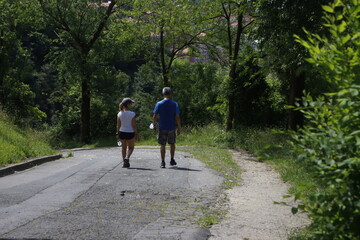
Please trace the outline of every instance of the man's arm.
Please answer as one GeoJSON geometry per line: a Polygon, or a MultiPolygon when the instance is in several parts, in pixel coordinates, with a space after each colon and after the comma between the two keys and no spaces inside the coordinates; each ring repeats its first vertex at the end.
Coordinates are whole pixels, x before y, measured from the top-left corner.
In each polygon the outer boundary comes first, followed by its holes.
{"type": "Polygon", "coordinates": [[[157,124],[158,114],[154,114],[153,117],[153,121],[154,131],[158,130],[157,129],[157,124]]]}
{"type": "Polygon", "coordinates": [[[178,114],[176,114],[177,129],[177,135],[180,135],[181,131],[181,124],[180,115],[178,114]]]}

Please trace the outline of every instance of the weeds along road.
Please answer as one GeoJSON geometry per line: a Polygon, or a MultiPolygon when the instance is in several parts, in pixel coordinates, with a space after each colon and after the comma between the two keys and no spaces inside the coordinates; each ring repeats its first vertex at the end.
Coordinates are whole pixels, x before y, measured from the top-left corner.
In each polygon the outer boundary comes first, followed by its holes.
{"type": "Polygon", "coordinates": [[[136,147],[130,162],[132,166],[128,169],[122,168],[121,153],[121,148],[109,148],[79,151],[73,152],[74,156],[47,163],[15,174],[0,178],[0,239],[178,239],[207,239],[209,230],[199,228],[195,221],[202,215],[203,211],[214,203],[221,191],[222,177],[185,152],[176,152],[177,167],[169,167],[169,159],[165,169],[160,168],[160,154],[159,149],[141,149],[136,147]]]}

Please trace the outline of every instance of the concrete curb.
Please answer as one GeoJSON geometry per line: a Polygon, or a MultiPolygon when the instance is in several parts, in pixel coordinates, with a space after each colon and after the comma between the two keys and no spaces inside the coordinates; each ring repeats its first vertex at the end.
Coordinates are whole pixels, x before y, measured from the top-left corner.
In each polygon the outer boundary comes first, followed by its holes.
{"type": "Polygon", "coordinates": [[[12,174],[16,172],[25,170],[35,166],[40,165],[47,162],[57,160],[63,157],[63,155],[61,154],[56,154],[58,155],[53,155],[41,157],[29,160],[6,167],[0,168],[0,177],[6,176],[12,174]]]}

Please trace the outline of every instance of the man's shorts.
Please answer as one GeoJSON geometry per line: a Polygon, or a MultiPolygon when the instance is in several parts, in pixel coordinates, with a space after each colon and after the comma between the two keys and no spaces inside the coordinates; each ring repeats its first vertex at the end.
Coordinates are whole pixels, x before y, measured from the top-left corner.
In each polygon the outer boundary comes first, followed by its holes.
{"type": "Polygon", "coordinates": [[[122,140],[130,140],[134,138],[135,136],[135,132],[130,132],[132,133],[127,132],[123,132],[119,131],[119,138],[122,140]]]}
{"type": "Polygon", "coordinates": [[[169,144],[175,144],[176,140],[176,136],[175,129],[173,130],[159,130],[158,135],[158,143],[162,145],[166,145],[166,141],[169,144]]]}

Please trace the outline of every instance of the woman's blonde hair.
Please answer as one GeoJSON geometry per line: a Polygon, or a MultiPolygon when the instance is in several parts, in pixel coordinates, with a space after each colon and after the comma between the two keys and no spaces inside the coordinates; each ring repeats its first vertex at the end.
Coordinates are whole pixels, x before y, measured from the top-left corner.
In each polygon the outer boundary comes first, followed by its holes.
{"type": "Polygon", "coordinates": [[[120,111],[124,111],[125,108],[127,108],[127,103],[126,105],[122,103],[119,104],[119,109],[120,111]]]}
{"type": "Polygon", "coordinates": [[[119,106],[119,110],[121,111],[125,111],[123,110],[128,109],[128,105],[133,103],[120,103],[119,106]]]}

